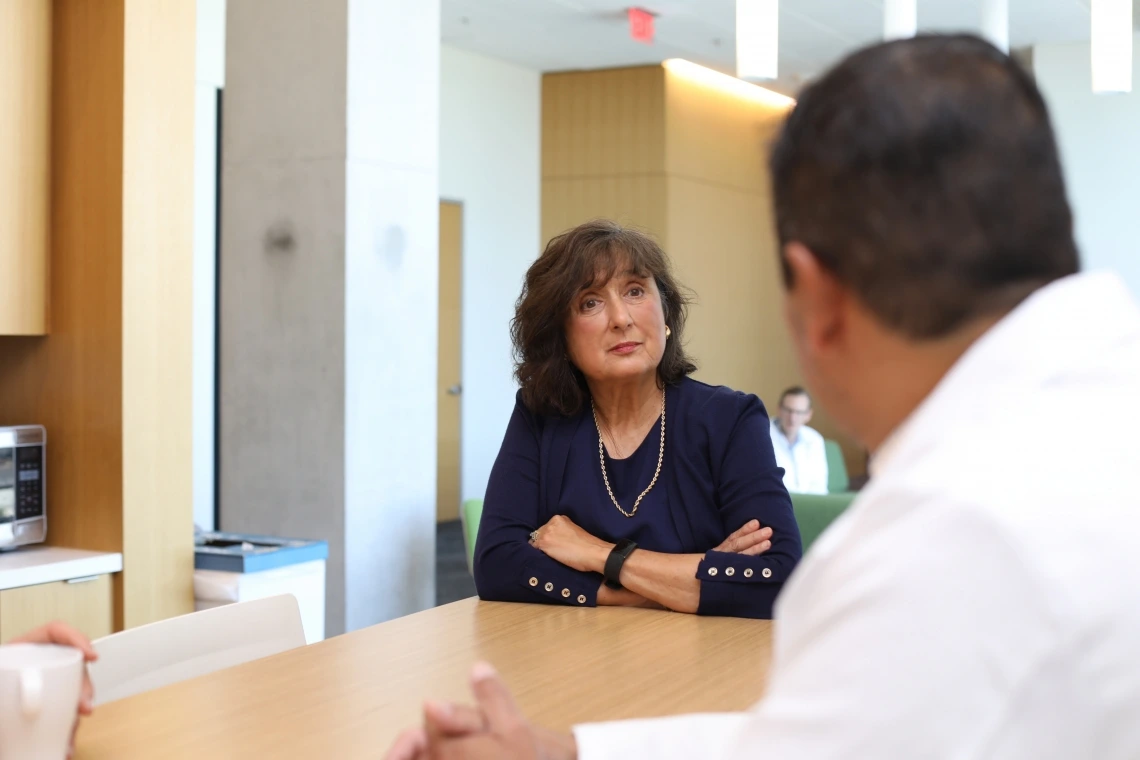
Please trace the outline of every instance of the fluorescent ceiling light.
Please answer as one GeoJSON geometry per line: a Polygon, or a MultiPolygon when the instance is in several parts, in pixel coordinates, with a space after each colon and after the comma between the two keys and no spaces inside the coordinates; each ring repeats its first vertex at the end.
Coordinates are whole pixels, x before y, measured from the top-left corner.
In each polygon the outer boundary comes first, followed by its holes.
{"type": "Polygon", "coordinates": [[[1132,85],[1133,29],[1131,0],[1091,0],[1091,55],[1092,89],[1094,93],[1131,93],[1132,85]]]}
{"type": "Polygon", "coordinates": [[[884,0],[884,31],[883,36],[886,41],[914,37],[917,32],[917,0],[884,0]]]}
{"type": "Polygon", "coordinates": [[[1003,52],[1009,54],[1009,0],[983,0],[982,7],[981,29],[982,35],[1003,52]]]}
{"type": "Polygon", "coordinates": [[[664,61],[662,65],[673,74],[714,89],[776,108],[789,108],[795,105],[795,100],[785,95],[708,68],[684,59],[675,58],[664,61]]]}
{"type": "Polygon", "coordinates": [[[748,80],[768,80],[778,78],[778,45],[779,35],[778,12],[778,0],[736,0],[736,51],[737,77],[748,80]]]}

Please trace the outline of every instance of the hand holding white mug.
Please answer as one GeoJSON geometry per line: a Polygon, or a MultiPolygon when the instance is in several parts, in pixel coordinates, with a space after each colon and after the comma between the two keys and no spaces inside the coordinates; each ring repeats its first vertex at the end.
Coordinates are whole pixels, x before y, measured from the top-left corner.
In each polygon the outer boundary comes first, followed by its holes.
{"type": "Polygon", "coordinates": [[[66,624],[55,622],[27,632],[0,649],[0,682],[12,682],[0,695],[0,756],[6,758],[63,758],[73,747],[79,716],[91,713],[94,692],[84,663],[95,661],[97,654],[87,638],[66,624]]]}

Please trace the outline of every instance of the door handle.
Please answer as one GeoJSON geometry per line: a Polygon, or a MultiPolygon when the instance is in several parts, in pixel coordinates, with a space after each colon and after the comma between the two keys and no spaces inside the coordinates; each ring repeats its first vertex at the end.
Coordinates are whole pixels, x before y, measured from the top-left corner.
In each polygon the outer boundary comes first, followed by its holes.
{"type": "Polygon", "coordinates": [[[68,584],[77,584],[89,582],[96,580],[101,576],[97,574],[95,575],[86,576],[75,578],[67,579],[66,582],[68,584]]]}
{"type": "Polygon", "coordinates": [[[456,384],[451,386],[447,389],[447,394],[451,396],[458,396],[462,393],[462,388],[460,384],[456,384]]]}

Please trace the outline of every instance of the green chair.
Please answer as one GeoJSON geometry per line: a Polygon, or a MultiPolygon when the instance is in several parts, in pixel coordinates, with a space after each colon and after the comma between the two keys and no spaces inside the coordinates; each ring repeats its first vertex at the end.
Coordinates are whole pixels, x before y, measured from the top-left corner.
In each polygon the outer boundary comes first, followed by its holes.
{"type": "MultiPolygon", "coordinates": [[[[855,492],[821,495],[791,493],[794,515],[799,527],[804,552],[818,537],[847,507],[855,497],[855,492]]],[[[484,503],[482,499],[471,499],[463,502],[460,514],[469,570],[473,572],[473,561],[475,544],[484,503]]],[[[844,469],[843,476],[846,481],[846,473],[844,469]]]]}
{"type": "Polygon", "coordinates": [[[799,527],[803,549],[805,553],[811,545],[837,517],[842,514],[857,495],[852,492],[821,495],[790,493],[795,518],[799,527]]]}
{"type": "Polygon", "coordinates": [[[484,503],[482,499],[470,499],[462,503],[460,515],[469,571],[473,573],[473,559],[476,539],[484,503]]]}
{"type": "Polygon", "coordinates": [[[847,492],[850,487],[850,480],[841,448],[837,442],[832,440],[825,440],[825,448],[828,471],[828,491],[833,494],[847,492]]]}

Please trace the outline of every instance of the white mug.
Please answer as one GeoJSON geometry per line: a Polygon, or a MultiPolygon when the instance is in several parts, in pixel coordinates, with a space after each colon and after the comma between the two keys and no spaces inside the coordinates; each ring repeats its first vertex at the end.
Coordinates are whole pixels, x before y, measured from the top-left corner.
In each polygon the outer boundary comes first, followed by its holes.
{"type": "Polygon", "coordinates": [[[67,757],[71,733],[76,719],[84,669],[83,652],[73,648],[55,645],[22,643],[0,646],[0,758],[8,760],[62,760],[67,757]]]}

